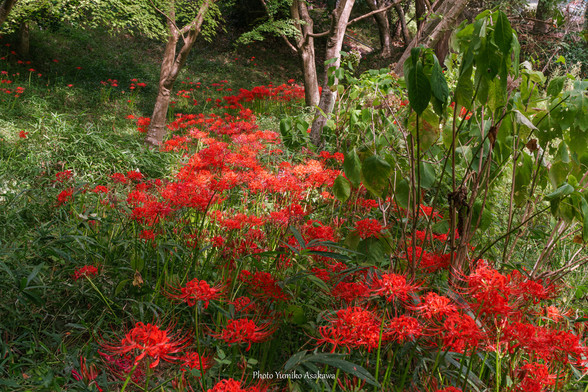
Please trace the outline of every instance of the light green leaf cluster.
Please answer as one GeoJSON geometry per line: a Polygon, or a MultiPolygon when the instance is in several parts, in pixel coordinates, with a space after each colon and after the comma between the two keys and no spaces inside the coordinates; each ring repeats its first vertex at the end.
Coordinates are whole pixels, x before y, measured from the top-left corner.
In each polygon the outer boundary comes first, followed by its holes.
{"type": "Polygon", "coordinates": [[[287,37],[298,37],[300,33],[298,28],[296,26],[296,22],[292,19],[283,19],[279,20],[267,21],[257,26],[252,30],[240,36],[236,43],[243,44],[248,44],[254,41],[263,41],[267,35],[271,35],[278,36],[283,35],[287,37]]]}

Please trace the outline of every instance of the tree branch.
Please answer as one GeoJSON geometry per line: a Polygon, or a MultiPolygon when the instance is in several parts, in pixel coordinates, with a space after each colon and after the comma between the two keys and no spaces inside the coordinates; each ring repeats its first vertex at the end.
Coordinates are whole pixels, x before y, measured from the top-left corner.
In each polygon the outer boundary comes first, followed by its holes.
{"type": "Polygon", "coordinates": [[[187,32],[193,29],[192,28],[196,27],[196,29],[200,30],[200,26],[203,24],[204,17],[207,12],[209,8],[216,0],[205,0],[201,6],[197,15],[192,21],[181,29],[180,32],[182,35],[187,32]]]}
{"type": "Polygon", "coordinates": [[[15,5],[18,0],[5,0],[0,7],[0,26],[4,23],[8,16],[13,6],[15,5]]]}
{"type": "Polygon", "coordinates": [[[387,6],[377,10],[370,12],[359,17],[353,19],[347,23],[347,27],[348,26],[357,22],[361,20],[369,17],[379,13],[384,12],[395,6],[398,3],[400,3],[400,0],[396,0],[387,6]]]}

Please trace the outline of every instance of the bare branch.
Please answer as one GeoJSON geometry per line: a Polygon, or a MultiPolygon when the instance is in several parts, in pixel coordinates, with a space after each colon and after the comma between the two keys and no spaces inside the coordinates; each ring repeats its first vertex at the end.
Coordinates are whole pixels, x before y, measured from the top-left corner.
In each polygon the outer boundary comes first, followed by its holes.
{"type": "Polygon", "coordinates": [[[357,22],[361,20],[369,17],[379,13],[384,12],[395,6],[395,5],[400,3],[400,0],[396,0],[387,6],[377,10],[370,12],[359,17],[353,19],[347,23],[347,27],[348,26],[357,22]]]}

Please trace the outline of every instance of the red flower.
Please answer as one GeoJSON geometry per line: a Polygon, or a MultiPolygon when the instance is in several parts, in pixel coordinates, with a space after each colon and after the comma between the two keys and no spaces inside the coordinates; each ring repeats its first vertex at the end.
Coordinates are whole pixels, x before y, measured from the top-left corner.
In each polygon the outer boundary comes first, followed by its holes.
{"type": "Polygon", "coordinates": [[[456,312],[457,312],[457,308],[451,301],[448,297],[442,296],[434,292],[427,292],[422,298],[421,304],[412,308],[420,313],[424,317],[428,319],[434,318],[438,319],[444,316],[448,316],[456,312]]]}
{"type": "Polygon", "coordinates": [[[60,182],[64,182],[72,178],[73,174],[71,170],[67,170],[60,172],[56,173],[56,181],[60,182]]]}
{"type": "Polygon", "coordinates": [[[549,371],[547,365],[539,363],[527,363],[518,369],[523,375],[521,382],[517,387],[516,391],[527,392],[540,392],[545,391],[547,387],[554,385],[557,377],[554,375],[549,374],[549,371]]]}
{"type": "Polygon", "coordinates": [[[123,184],[127,183],[127,178],[121,173],[115,173],[110,176],[115,183],[123,183],[123,184]]]}
{"type": "Polygon", "coordinates": [[[390,336],[386,332],[380,333],[381,327],[381,321],[374,312],[357,306],[337,311],[336,316],[330,320],[330,325],[318,327],[318,331],[321,337],[317,339],[317,345],[328,344],[332,344],[333,348],[331,352],[334,352],[338,346],[346,346],[348,349],[364,347],[370,351],[378,347],[380,340],[380,334],[382,341],[389,340],[390,336]]]}
{"type": "Polygon", "coordinates": [[[181,351],[190,343],[190,339],[186,336],[176,335],[172,334],[168,329],[162,330],[157,326],[150,324],[146,325],[139,321],[134,328],[130,330],[120,342],[111,343],[103,342],[100,344],[103,349],[115,355],[122,356],[129,354],[135,355],[134,362],[134,366],[147,356],[155,360],[150,364],[150,368],[156,367],[161,359],[169,362],[173,362],[179,359],[175,354],[181,351]]]}
{"type": "Polygon", "coordinates": [[[19,138],[25,139],[29,133],[30,132],[20,131],[19,134],[19,138]]]}
{"type": "Polygon", "coordinates": [[[380,234],[384,227],[375,219],[364,219],[356,222],[355,229],[358,235],[363,239],[371,237],[379,237],[380,234]]]}
{"type": "Polygon", "coordinates": [[[71,188],[67,188],[60,193],[57,198],[58,202],[58,205],[62,205],[63,204],[69,200],[72,199],[73,195],[73,189],[71,188]]]}
{"type": "Polygon", "coordinates": [[[224,340],[227,344],[239,343],[247,343],[248,345],[245,351],[249,351],[252,343],[259,343],[266,340],[275,332],[276,328],[271,326],[271,322],[267,322],[260,325],[256,325],[255,322],[246,318],[234,319],[229,320],[226,327],[220,334],[212,335],[210,336],[224,340]]]}
{"type": "Polygon", "coordinates": [[[444,349],[450,349],[455,352],[462,353],[467,349],[472,349],[478,346],[480,342],[485,336],[476,323],[469,315],[456,312],[449,315],[445,321],[443,327],[439,332],[441,333],[444,346],[444,349]]]}
{"type": "Polygon", "coordinates": [[[419,285],[413,285],[408,283],[405,276],[389,273],[391,274],[384,274],[379,278],[375,279],[371,288],[373,295],[385,296],[387,301],[390,302],[396,300],[397,298],[405,301],[409,299],[409,294],[419,290],[419,285]]]}
{"type": "Polygon", "coordinates": [[[131,180],[139,181],[143,179],[143,174],[139,171],[128,171],[127,174],[127,178],[131,180]]]}
{"type": "Polygon", "coordinates": [[[387,333],[389,334],[397,341],[401,343],[409,339],[413,340],[418,337],[422,334],[422,328],[419,322],[415,318],[404,315],[398,317],[392,318],[388,324],[389,331],[388,329],[387,333]]]}
{"type": "Polygon", "coordinates": [[[108,188],[102,185],[98,185],[91,191],[94,193],[108,193],[108,188]]]}
{"type": "Polygon", "coordinates": [[[187,283],[185,287],[171,288],[175,293],[168,293],[169,297],[184,301],[190,306],[194,306],[199,301],[203,301],[205,310],[208,306],[210,301],[220,299],[224,294],[226,287],[221,285],[211,287],[207,282],[203,280],[193,279],[187,283]]]}
{"type": "Polygon", "coordinates": [[[213,356],[202,356],[195,352],[188,352],[183,356],[179,358],[181,365],[181,370],[184,372],[192,369],[196,369],[201,370],[201,374],[203,374],[215,364],[213,356]]]}
{"type": "Polygon", "coordinates": [[[255,385],[253,385],[247,388],[242,387],[242,383],[233,379],[219,381],[213,388],[208,390],[207,392],[264,392],[268,390],[268,387],[262,384],[261,382],[255,385]]]}
{"type": "Polygon", "coordinates": [[[92,265],[86,265],[75,270],[74,274],[73,275],[73,279],[77,281],[79,279],[83,277],[91,278],[97,275],[98,273],[98,268],[92,265]]]}

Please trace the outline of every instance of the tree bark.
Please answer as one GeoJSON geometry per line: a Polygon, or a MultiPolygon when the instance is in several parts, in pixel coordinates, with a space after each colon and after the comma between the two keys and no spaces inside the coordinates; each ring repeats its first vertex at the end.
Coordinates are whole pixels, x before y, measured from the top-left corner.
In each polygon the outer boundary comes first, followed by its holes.
{"type": "Polygon", "coordinates": [[[424,0],[415,0],[415,18],[417,26],[417,32],[420,32],[423,26],[424,22],[423,18],[424,18],[426,12],[426,8],[424,0]]]}
{"type": "Polygon", "coordinates": [[[548,24],[546,20],[549,14],[549,9],[546,0],[538,0],[535,18],[536,20],[533,27],[533,34],[545,34],[548,30],[548,24]]]}
{"type": "Polygon", "coordinates": [[[29,56],[30,50],[29,28],[29,24],[25,21],[20,23],[19,33],[18,31],[19,36],[18,40],[17,51],[22,58],[26,58],[29,56]]]}
{"type": "MultiPolygon", "coordinates": [[[[316,118],[312,125],[311,132],[311,142],[316,146],[321,146],[323,141],[322,138],[322,130],[327,120],[325,115],[331,113],[334,107],[337,96],[336,90],[333,92],[328,84],[327,70],[332,67],[339,68],[341,56],[340,54],[347,25],[355,0],[339,0],[337,7],[333,10],[330,33],[327,42],[325,59],[328,60],[335,58],[335,62],[329,64],[325,70],[325,77],[318,107],[316,114],[316,118]]],[[[336,77],[333,85],[337,85],[336,77]]]]}
{"type": "Polygon", "coordinates": [[[402,77],[403,73],[403,65],[410,55],[412,48],[421,45],[428,47],[434,47],[437,42],[444,36],[444,34],[454,28],[457,23],[458,19],[468,2],[468,0],[460,0],[452,1],[446,0],[441,4],[439,8],[435,10],[435,13],[443,17],[429,20],[423,27],[422,31],[412,40],[395,66],[394,72],[402,77]]]}
{"type": "Polygon", "coordinates": [[[320,99],[315,57],[314,39],[312,36],[314,27],[312,18],[311,18],[305,1],[294,0],[291,6],[291,15],[293,20],[298,21],[297,26],[300,32],[300,36],[296,42],[296,47],[302,66],[304,80],[305,94],[305,102],[307,106],[314,107],[318,105],[320,99]]]}
{"type": "Polygon", "coordinates": [[[12,8],[17,2],[19,0],[4,0],[0,6],[0,27],[5,22],[12,8]]]}
{"type": "Polygon", "coordinates": [[[398,19],[399,26],[401,30],[405,45],[407,45],[411,42],[410,35],[408,31],[405,16],[404,10],[400,4],[396,4],[395,7],[399,20],[398,19]]]}
{"type": "Polygon", "coordinates": [[[168,29],[168,41],[165,49],[160,73],[160,77],[158,93],[156,101],[145,141],[148,146],[155,147],[160,146],[166,133],[166,123],[171,94],[175,82],[179,73],[183,67],[201,29],[205,14],[214,0],[205,0],[200,8],[196,17],[188,24],[181,29],[177,28],[175,14],[175,3],[171,1],[169,12],[166,16],[168,29]],[[177,45],[180,38],[183,38],[183,44],[178,54],[176,56],[177,45]]]}
{"type": "MultiPolygon", "coordinates": [[[[380,41],[381,51],[380,55],[384,58],[390,57],[392,53],[391,47],[391,33],[389,19],[389,10],[384,12],[374,14],[374,17],[378,26],[380,41]]],[[[386,6],[387,0],[366,0],[368,5],[372,11],[375,11],[386,6]]]]}

